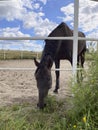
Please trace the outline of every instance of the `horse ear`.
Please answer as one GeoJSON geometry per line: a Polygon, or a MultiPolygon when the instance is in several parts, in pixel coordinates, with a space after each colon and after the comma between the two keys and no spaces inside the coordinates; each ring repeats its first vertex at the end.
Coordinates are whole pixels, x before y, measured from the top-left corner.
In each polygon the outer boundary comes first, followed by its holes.
{"type": "Polygon", "coordinates": [[[51,56],[49,54],[47,57],[47,67],[50,69],[51,68],[53,64],[53,60],[51,56]]]}
{"type": "Polygon", "coordinates": [[[37,58],[34,58],[34,62],[37,67],[39,66],[39,62],[35,59],[37,58]]]}

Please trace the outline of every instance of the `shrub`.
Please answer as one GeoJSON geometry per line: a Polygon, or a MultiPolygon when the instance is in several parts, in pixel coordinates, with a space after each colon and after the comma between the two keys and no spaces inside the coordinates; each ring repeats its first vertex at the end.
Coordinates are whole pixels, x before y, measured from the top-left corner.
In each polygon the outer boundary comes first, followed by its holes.
{"type": "Polygon", "coordinates": [[[73,96],[74,94],[73,98],[70,99],[70,102],[72,107],[68,111],[67,113],[70,121],[74,127],[75,128],[77,128],[77,130],[81,129],[82,130],[97,130],[98,126],[98,54],[93,54],[92,57],[93,55],[93,60],[89,68],[89,73],[88,71],[86,81],[84,78],[84,82],[83,82],[80,84],[75,84],[73,88],[72,87],[73,96]]]}

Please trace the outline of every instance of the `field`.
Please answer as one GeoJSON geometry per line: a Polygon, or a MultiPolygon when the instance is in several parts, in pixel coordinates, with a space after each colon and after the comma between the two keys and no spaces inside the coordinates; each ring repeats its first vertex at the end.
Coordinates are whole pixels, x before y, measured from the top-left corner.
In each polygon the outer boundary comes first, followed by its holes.
{"type": "Polygon", "coordinates": [[[0,50],[0,60],[8,60],[15,59],[13,60],[18,59],[33,59],[33,57],[35,57],[40,58],[41,54],[41,52],[37,52],[27,51],[22,50],[24,51],[20,50],[0,50]]]}
{"type": "MultiPolygon", "coordinates": [[[[72,75],[72,71],[61,71],[60,80],[60,87],[59,92],[57,95],[53,93],[54,88],[55,84],[55,73],[56,72],[52,71],[52,76],[53,82],[51,90],[49,91],[49,95],[47,99],[47,107],[43,110],[39,110],[36,106],[38,98],[38,93],[34,76],[34,70],[24,70],[23,68],[36,68],[34,64],[33,60],[29,59],[30,58],[20,60],[16,58],[15,60],[0,60],[0,68],[16,68],[16,70],[15,69],[11,70],[0,70],[0,130],[75,130],[97,130],[98,126],[98,54],[91,54],[93,55],[88,55],[88,57],[89,61],[86,61],[84,67],[84,71],[83,73],[84,77],[83,82],[78,82],[80,83],[73,84],[74,86],[72,87],[72,81],[71,79],[72,75]],[[17,69],[17,68],[22,68],[18,70],[17,69]],[[87,68],[89,70],[85,71],[87,68]]],[[[65,61],[61,61],[61,68],[64,69],[70,69],[71,67],[70,63],[68,61],[64,60],[65,61]]],[[[54,70],[54,64],[53,66],[52,70],[53,68],[54,70]]]]}
{"type": "MultiPolygon", "coordinates": [[[[30,70],[0,70],[0,106],[10,105],[14,103],[15,104],[19,103],[28,102],[32,104],[32,106],[36,107],[36,105],[38,97],[38,93],[36,85],[35,77],[34,76],[34,72],[36,71],[30,70]]],[[[9,68],[19,68],[19,67],[23,69],[24,68],[36,68],[34,64],[33,60],[1,60],[0,63],[0,67],[9,68]]],[[[60,80],[60,85],[59,94],[56,96],[59,98],[64,98],[68,95],[70,95],[69,89],[68,86],[70,80],[72,75],[72,72],[70,71],[61,71],[60,80]]],[[[68,68],[71,69],[71,66],[69,62],[64,60],[65,61],[61,61],[61,68],[64,69],[68,68]]],[[[53,92],[53,91],[55,84],[55,73],[56,72],[52,71],[53,82],[53,86],[49,93],[50,95],[54,95],[53,92]]],[[[54,66],[53,67],[54,69],[54,66]]]]}

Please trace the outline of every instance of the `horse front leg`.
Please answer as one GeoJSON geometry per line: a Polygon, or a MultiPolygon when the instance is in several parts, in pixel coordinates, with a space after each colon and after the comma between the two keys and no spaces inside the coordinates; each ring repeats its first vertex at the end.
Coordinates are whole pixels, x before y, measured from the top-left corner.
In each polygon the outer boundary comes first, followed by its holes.
{"type": "MultiPolygon", "coordinates": [[[[59,79],[60,73],[57,69],[55,72],[56,76],[56,83],[54,93],[58,93],[59,85],[59,79]]],[[[56,60],[55,63],[55,68],[59,69],[60,67],[60,60],[56,60]]]]}

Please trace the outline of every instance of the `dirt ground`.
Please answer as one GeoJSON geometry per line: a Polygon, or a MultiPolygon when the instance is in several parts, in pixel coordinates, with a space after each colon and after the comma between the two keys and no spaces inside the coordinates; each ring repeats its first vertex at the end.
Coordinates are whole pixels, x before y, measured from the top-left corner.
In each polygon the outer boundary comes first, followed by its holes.
{"type": "MultiPolygon", "coordinates": [[[[36,105],[38,98],[38,91],[36,85],[36,81],[34,75],[35,70],[0,70],[0,106],[3,106],[21,103],[30,103],[35,106],[37,106],[36,105]]],[[[56,72],[52,71],[52,76],[53,82],[52,87],[49,92],[50,95],[56,95],[57,98],[64,98],[69,95],[70,95],[69,88],[69,82],[71,78],[72,74],[72,71],[61,71],[60,74],[60,86],[59,93],[57,95],[53,93],[54,88],[55,84],[55,73],[56,72]]],[[[33,60],[10,60],[8,61],[0,61],[0,68],[32,68],[36,68],[34,64],[33,60]]],[[[61,68],[64,69],[71,69],[71,66],[69,62],[65,60],[63,61],[61,61],[61,68]]],[[[53,67],[54,69],[54,64],[53,67]]]]}

